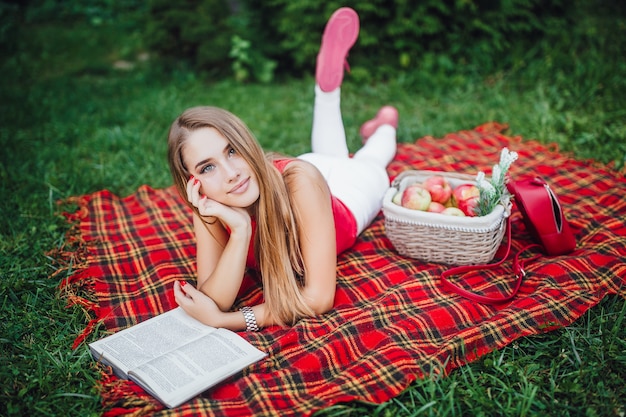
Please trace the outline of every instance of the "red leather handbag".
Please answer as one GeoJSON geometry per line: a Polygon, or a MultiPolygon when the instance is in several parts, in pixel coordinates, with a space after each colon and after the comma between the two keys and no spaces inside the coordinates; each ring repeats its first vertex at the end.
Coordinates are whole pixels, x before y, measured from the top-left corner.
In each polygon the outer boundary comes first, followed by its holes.
{"type": "Polygon", "coordinates": [[[507,221],[507,246],[506,253],[498,263],[486,265],[470,265],[455,267],[443,272],[441,277],[443,288],[478,302],[490,304],[497,304],[507,302],[514,298],[520,287],[525,274],[524,267],[525,262],[536,259],[539,255],[521,260],[520,255],[526,250],[533,247],[543,248],[546,254],[550,256],[562,255],[571,252],[576,246],[576,240],[565,217],[562,207],[556,195],[547,183],[540,177],[532,177],[516,181],[512,181],[507,184],[507,188],[512,195],[514,203],[521,213],[527,228],[537,243],[526,246],[515,255],[513,263],[513,268],[517,278],[510,295],[502,297],[493,297],[476,294],[450,282],[447,278],[453,275],[461,275],[469,272],[495,268],[502,264],[509,256],[511,244],[511,215],[507,221]]]}
{"type": "Polygon", "coordinates": [[[513,196],[517,207],[521,212],[527,228],[538,242],[542,245],[548,255],[562,255],[570,252],[576,247],[576,241],[563,212],[561,205],[556,195],[545,181],[540,177],[526,179],[508,183],[507,187],[513,196]]]}

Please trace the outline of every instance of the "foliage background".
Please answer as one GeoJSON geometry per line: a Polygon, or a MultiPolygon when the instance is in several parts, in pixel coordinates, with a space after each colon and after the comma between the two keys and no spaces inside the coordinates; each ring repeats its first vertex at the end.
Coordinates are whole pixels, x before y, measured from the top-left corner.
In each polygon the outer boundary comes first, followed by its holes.
{"type": "MultiPolygon", "coordinates": [[[[84,346],[73,352],[69,347],[90,317],[78,307],[68,309],[57,285],[73,271],[74,264],[60,264],[55,254],[69,249],[67,222],[59,213],[74,208],[57,202],[106,188],[123,197],[145,184],[160,188],[171,184],[165,158],[165,136],[168,125],[185,107],[209,103],[227,108],[242,116],[266,148],[296,155],[308,150],[314,65],[321,31],[329,15],[341,3],[333,1],[157,0],[0,0],[0,415],[99,415],[98,371],[84,346]]],[[[393,103],[400,111],[399,141],[411,142],[424,135],[438,136],[493,120],[509,123],[513,134],[556,144],[581,159],[592,158],[624,173],[626,146],[626,2],[603,0],[457,0],[387,1],[345,1],[360,12],[362,33],[349,58],[352,69],[342,87],[342,107],[351,150],[359,145],[358,127],[384,103],[393,103]]],[[[350,404],[323,411],[324,415],[623,415],[625,411],[626,359],[625,300],[610,297],[571,326],[545,335],[523,339],[443,378],[417,381],[402,395],[382,405],[350,404]]]]}

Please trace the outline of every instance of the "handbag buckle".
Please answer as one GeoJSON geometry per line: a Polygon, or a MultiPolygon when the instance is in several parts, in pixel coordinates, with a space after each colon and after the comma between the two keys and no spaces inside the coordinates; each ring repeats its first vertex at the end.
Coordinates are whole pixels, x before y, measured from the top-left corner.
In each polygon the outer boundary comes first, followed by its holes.
{"type": "Polygon", "coordinates": [[[541,177],[537,176],[530,181],[533,185],[537,185],[546,186],[547,184],[545,180],[541,177]]]}

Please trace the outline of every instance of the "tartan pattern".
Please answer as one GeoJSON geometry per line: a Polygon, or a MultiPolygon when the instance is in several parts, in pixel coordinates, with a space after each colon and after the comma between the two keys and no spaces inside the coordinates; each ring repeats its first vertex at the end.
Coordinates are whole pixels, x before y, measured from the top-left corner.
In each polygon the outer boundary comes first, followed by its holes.
{"type": "MultiPolygon", "coordinates": [[[[223,415],[306,416],[335,403],[356,400],[381,403],[398,394],[414,380],[432,373],[445,374],[523,336],[540,333],[570,324],[609,293],[626,296],[626,201],[623,197],[626,182],[622,174],[590,162],[577,161],[549,146],[504,135],[506,126],[491,122],[473,129],[450,134],[441,138],[425,137],[412,144],[400,144],[398,154],[388,169],[391,177],[407,169],[432,169],[476,174],[480,169],[487,173],[498,160],[502,146],[520,153],[510,172],[513,178],[536,173],[547,179],[559,197],[579,243],[575,251],[567,256],[541,257],[526,266],[527,274],[518,296],[510,303],[498,306],[482,305],[441,290],[438,277],[447,266],[400,257],[384,234],[384,217],[380,214],[351,249],[338,258],[338,280],[335,308],[322,317],[302,320],[291,328],[269,327],[257,333],[241,333],[269,357],[177,409],[167,410],[131,382],[118,380],[105,370],[101,383],[104,415],[143,413],[159,416],[223,415]]],[[[80,209],[67,217],[75,221],[88,251],[84,266],[62,285],[71,289],[83,286],[97,299],[92,304],[75,296],[69,299],[92,310],[95,318],[77,340],[79,344],[99,322],[111,333],[175,307],[170,285],[178,278],[193,282],[195,249],[189,211],[172,188],[155,190],[143,185],[135,194],[122,199],[105,190],[83,197],[80,209]]],[[[488,291],[506,291],[513,277],[506,265],[501,270],[485,272],[465,279],[463,284],[488,291]]],[[[251,272],[244,280],[238,306],[257,303],[261,298],[260,280],[251,272]]],[[[513,252],[531,242],[522,222],[513,222],[513,252]]]]}

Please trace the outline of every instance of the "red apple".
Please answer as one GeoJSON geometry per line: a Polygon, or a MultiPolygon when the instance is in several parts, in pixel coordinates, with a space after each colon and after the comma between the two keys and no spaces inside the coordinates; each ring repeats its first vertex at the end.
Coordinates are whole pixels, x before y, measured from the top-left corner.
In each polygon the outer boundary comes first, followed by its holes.
{"type": "Polygon", "coordinates": [[[416,184],[409,185],[404,191],[402,196],[401,205],[406,208],[425,211],[427,210],[431,202],[431,198],[430,193],[419,184],[415,183],[416,184]]]}
{"type": "Polygon", "coordinates": [[[463,184],[453,189],[453,195],[455,199],[457,207],[462,210],[465,215],[470,216],[475,216],[475,209],[478,205],[479,199],[479,190],[477,186],[473,184],[463,184]]]}
{"type": "Polygon", "coordinates": [[[456,207],[446,207],[441,213],[445,215],[456,216],[461,217],[465,217],[465,213],[460,209],[456,207]]]}
{"type": "Polygon", "coordinates": [[[452,193],[452,189],[449,183],[443,176],[439,175],[435,175],[427,178],[423,184],[424,188],[431,193],[432,201],[440,203],[444,203],[449,200],[452,193]]]}
{"type": "Polygon", "coordinates": [[[440,213],[444,211],[446,207],[442,204],[438,202],[432,201],[429,206],[427,211],[430,212],[436,213],[440,213]]]}

